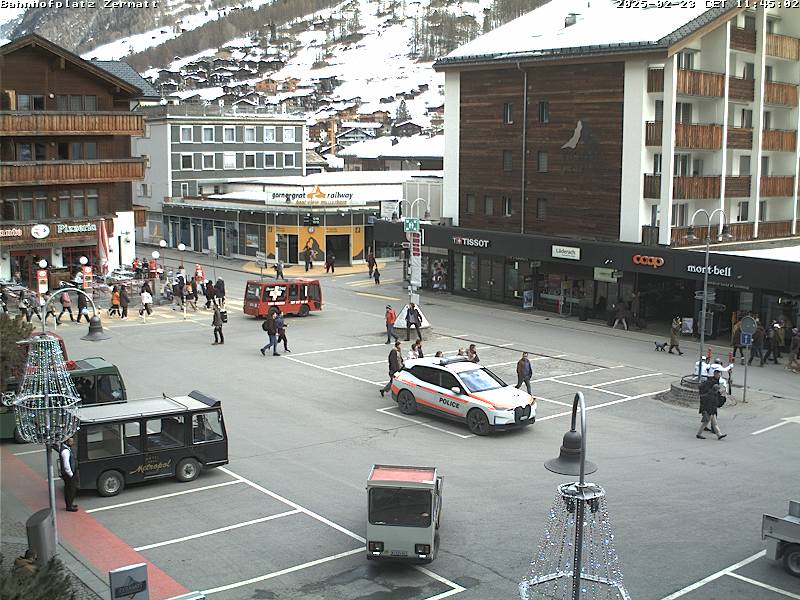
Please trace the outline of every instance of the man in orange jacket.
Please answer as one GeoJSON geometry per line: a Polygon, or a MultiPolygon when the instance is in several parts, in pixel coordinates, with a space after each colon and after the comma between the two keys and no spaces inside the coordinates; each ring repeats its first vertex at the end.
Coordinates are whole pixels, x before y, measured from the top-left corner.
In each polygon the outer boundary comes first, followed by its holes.
{"type": "Polygon", "coordinates": [[[387,341],[384,343],[388,344],[391,343],[391,337],[394,337],[394,341],[398,341],[398,337],[394,330],[394,324],[396,320],[396,314],[391,305],[386,305],[385,320],[387,335],[387,341]]]}

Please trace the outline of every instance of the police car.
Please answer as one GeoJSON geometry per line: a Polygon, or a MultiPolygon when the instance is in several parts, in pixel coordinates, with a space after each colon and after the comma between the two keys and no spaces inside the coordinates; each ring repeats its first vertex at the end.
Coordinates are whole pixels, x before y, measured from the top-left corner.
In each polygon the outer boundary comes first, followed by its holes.
{"type": "Polygon", "coordinates": [[[529,425],[535,422],[535,399],[527,393],[507,384],[487,368],[461,357],[449,358],[427,358],[406,360],[402,370],[394,375],[391,391],[393,399],[397,402],[401,413],[414,414],[419,410],[466,423],[470,431],[476,435],[487,435],[493,431],[529,425]]]}

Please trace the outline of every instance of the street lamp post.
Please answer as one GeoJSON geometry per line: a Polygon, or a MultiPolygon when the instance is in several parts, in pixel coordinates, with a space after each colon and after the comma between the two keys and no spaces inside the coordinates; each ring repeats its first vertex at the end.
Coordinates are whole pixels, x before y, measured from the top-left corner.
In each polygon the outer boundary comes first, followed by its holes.
{"type": "MultiPolygon", "coordinates": [[[[29,441],[46,444],[46,457],[51,524],[54,541],[57,545],[54,473],[51,446],[62,442],[72,436],[78,428],[77,409],[80,403],[80,398],[67,371],[58,340],[46,332],[44,320],[42,320],[42,332],[29,340],[28,364],[32,368],[27,368],[20,386],[20,391],[13,403],[18,427],[22,437],[29,441]]],[[[101,341],[110,337],[103,329],[95,302],[89,294],[77,288],[65,288],[63,293],[75,292],[86,297],[91,304],[94,313],[89,323],[89,332],[80,339],[88,341],[101,341]]],[[[49,305],[57,296],[51,296],[43,306],[45,314],[49,305]]]]}
{"type": "MultiPolygon", "coordinates": [[[[184,321],[187,317],[186,310],[185,290],[186,280],[184,276],[184,289],[180,289],[178,292],[180,295],[180,300],[182,308],[183,316],[184,321]]],[[[178,244],[177,248],[180,254],[180,262],[179,269],[182,269],[185,273],[185,267],[183,263],[184,262],[183,255],[186,249],[186,245],[182,242],[178,244]]]]}
{"type": "Polygon", "coordinates": [[[729,228],[726,222],[726,214],[723,209],[716,209],[710,213],[704,209],[698,209],[692,216],[691,223],[688,229],[686,238],[689,242],[699,240],[695,233],[695,219],[700,214],[704,215],[707,221],[704,239],[705,245],[705,259],[703,273],[703,293],[700,316],[700,354],[698,362],[697,379],[699,385],[702,380],[702,365],[704,354],[706,313],[707,309],[708,281],[711,229],[711,222],[716,214],[720,214],[722,225],[722,230],[717,239],[727,240],[732,237],[729,232],[729,228]]]}

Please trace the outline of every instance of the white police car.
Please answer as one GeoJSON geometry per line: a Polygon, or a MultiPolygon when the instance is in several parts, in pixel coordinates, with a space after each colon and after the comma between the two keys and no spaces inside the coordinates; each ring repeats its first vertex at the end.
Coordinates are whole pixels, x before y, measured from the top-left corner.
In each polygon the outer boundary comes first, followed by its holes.
{"type": "Polygon", "coordinates": [[[402,370],[395,374],[391,389],[393,398],[398,404],[400,411],[406,414],[413,414],[420,410],[465,423],[473,434],[486,435],[493,431],[529,425],[535,422],[535,399],[527,393],[507,384],[487,368],[461,357],[449,358],[427,358],[407,360],[402,370]]]}

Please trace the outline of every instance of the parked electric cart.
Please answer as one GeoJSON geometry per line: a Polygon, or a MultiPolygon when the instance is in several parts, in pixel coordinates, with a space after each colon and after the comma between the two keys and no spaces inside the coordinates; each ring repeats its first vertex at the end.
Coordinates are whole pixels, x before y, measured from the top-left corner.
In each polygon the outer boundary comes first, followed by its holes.
{"type": "Polygon", "coordinates": [[[800,501],[789,501],[788,515],[780,517],[764,514],[762,518],[762,539],[766,540],[766,557],[774,561],[782,560],[785,570],[790,574],[800,578],[800,501]]]}
{"type": "Polygon", "coordinates": [[[387,559],[426,563],[431,562],[437,554],[439,543],[438,531],[441,517],[443,477],[439,476],[435,467],[374,465],[370,473],[367,484],[368,497],[367,560],[387,559]]]}
{"type": "Polygon", "coordinates": [[[203,469],[228,464],[228,447],[221,402],[194,390],[188,396],[155,398],[113,405],[83,407],[79,410],[80,428],[76,435],[79,484],[81,490],[96,489],[101,496],[115,496],[127,485],[167,477],[173,477],[183,482],[194,481],[203,469]]]}

